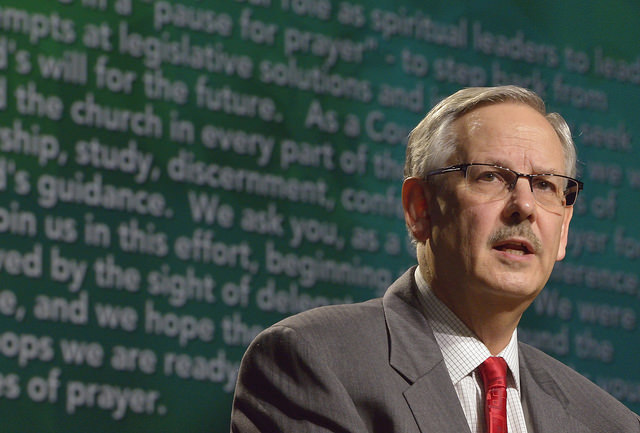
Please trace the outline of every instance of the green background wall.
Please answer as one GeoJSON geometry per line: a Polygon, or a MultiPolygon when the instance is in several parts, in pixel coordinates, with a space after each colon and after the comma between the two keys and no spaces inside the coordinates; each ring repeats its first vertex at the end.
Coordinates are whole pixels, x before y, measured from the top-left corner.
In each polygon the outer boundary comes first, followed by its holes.
{"type": "Polygon", "coordinates": [[[634,1],[601,3],[537,1],[450,2],[444,1],[206,0],[4,0],[0,6],[0,415],[5,432],[228,432],[230,404],[239,361],[249,341],[262,329],[284,317],[316,305],[363,300],[378,295],[415,260],[405,232],[399,199],[406,134],[435,102],[463,86],[513,83],[533,88],[570,122],[579,151],[580,176],[587,184],[576,210],[567,258],[557,266],[547,287],[523,319],[520,336],[592,378],[635,411],[640,411],[640,372],[637,367],[640,234],[637,223],[640,180],[637,113],[640,106],[640,9],[634,1]]]}

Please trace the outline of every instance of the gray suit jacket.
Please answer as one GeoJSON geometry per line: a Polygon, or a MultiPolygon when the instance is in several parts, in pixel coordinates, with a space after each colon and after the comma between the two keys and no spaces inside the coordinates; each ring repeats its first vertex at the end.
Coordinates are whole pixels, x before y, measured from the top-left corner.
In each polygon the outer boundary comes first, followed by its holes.
{"type": "MultiPolygon", "coordinates": [[[[231,431],[239,433],[268,432],[306,432],[453,433],[470,432],[432,331],[418,307],[417,290],[412,268],[392,285],[383,297],[358,304],[323,307],[288,318],[261,333],[250,346],[242,361],[232,410],[231,431]]],[[[635,414],[581,375],[538,350],[521,343],[519,349],[523,402],[535,433],[640,432],[640,421],[635,414]]]]}

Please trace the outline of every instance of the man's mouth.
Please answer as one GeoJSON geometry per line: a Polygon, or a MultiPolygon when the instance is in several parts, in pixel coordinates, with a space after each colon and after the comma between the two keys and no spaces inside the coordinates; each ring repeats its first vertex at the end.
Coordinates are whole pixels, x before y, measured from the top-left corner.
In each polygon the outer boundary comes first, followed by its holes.
{"type": "Polygon", "coordinates": [[[513,255],[518,255],[522,256],[535,253],[535,252],[532,246],[528,242],[522,241],[509,241],[502,242],[494,246],[494,248],[500,251],[513,255]]]}
{"type": "Polygon", "coordinates": [[[489,238],[488,243],[489,247],[499,252],[515,257],[519,256],[523,257],[540,254],[543,250],[541,241],[533,232],[530,225],[520,224],[515,226],[504,226],[494,231],[489,238]]]}

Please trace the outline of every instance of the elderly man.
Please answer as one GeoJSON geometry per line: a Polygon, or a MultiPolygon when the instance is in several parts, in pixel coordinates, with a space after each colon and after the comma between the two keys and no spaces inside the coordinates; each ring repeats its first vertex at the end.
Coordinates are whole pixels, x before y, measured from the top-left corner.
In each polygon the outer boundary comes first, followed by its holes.
{"type": "Polygon", "coordinates": [[[463,89],[435,106],[412,132],[408,142],[402,198],[406,222],[417,248],[418,266],[409,270],[389,288],[384,297],[358,304],[318,308],[286,319],[263,332],[250,346],[242,362],[232,411],[231,432],[435,432],[440,433],[557,432],[640,432],[640,419],[623,405],[571,369],[530,346],[518,342],[516,328],[524,311],[542,290],[556,261],[564,258],[573,206],[583,185],[575,179],[576,152],[567,123],[556,113],[547,114],[542,100],[532,92],[515,86],[463,89]]]}

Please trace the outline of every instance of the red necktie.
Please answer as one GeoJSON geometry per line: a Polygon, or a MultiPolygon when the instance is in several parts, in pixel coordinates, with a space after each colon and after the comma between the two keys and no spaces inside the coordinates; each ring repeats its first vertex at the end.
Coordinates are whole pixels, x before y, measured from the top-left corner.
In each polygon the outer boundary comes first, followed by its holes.
{"type": "Polygon", "coordinates": [[[507,379],[506,375],[507,371],[507,365],[505,361],[502,357],[489,357],[478,367],[483,381],[485,393],[485,411],[486,433],[507,433],[506,394],[507,379]]]}

